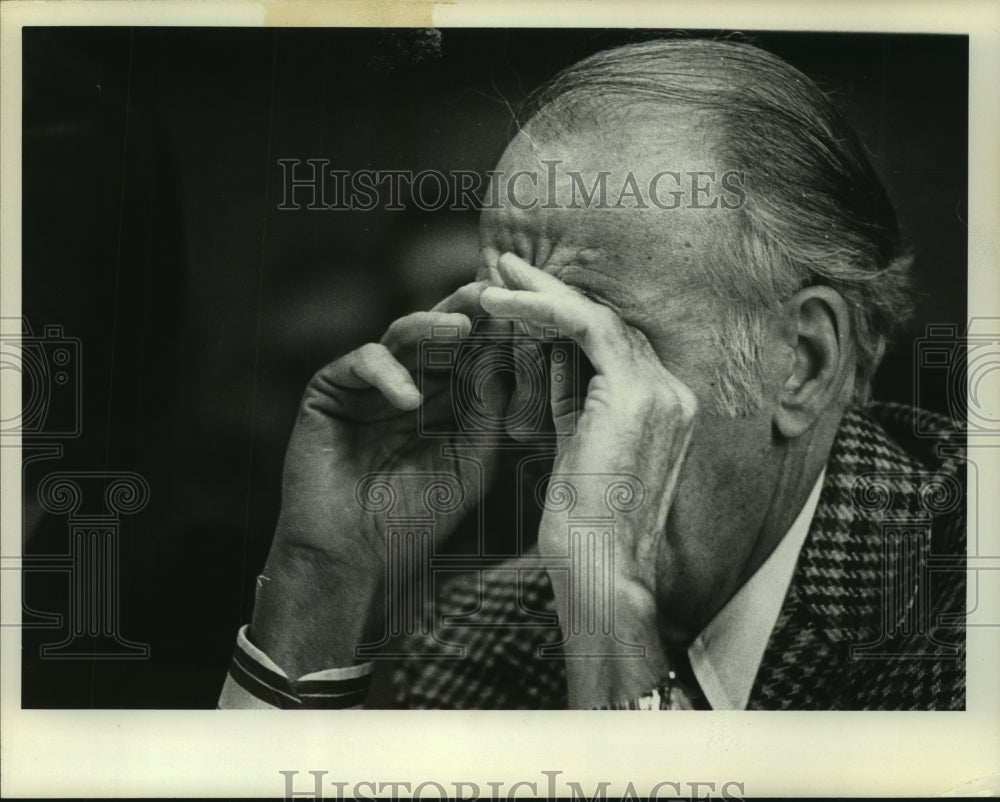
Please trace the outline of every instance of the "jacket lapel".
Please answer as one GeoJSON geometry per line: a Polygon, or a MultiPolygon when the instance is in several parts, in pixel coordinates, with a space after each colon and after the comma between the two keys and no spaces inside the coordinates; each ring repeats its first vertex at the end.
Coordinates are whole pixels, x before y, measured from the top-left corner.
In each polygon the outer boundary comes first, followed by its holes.
{"type": "Polygon", "coordinates": [[[886,580],[883,525],[886,515],[885,495],[891,496],[893,512],[911,510],[915,505],[914,473],[922,467],[905,454],[870,417],[854,409],[844,417],[832,447],[825,482],[807,538],[799,557],[795,572],[752,689],[747,709],[829,709],[849,704],[844,691],[851,678],[851,647],[877,642],[883,630],[883,585],[886,580]],[[878,474],[878,485],[866,486],[865,477],[878,474]]]}

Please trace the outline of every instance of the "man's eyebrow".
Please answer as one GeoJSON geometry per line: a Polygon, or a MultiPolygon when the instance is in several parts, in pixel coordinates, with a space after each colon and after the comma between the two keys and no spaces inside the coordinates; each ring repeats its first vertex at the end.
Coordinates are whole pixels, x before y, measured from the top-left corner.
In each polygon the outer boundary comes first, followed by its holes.
{"type": "Polygon", "coordinates": [[[606,288],[612,283],[605,279],[604,275],[594,270],[576,265],[567,265],[553,271],[553,275],[565,284],[596,303],[606,306],[620,316],[623,311],[622,306],[609,299],[606,294],[606,288]],[[591,278],[596,274],[600,275],[602,280],[595,281],[591,278]]]}

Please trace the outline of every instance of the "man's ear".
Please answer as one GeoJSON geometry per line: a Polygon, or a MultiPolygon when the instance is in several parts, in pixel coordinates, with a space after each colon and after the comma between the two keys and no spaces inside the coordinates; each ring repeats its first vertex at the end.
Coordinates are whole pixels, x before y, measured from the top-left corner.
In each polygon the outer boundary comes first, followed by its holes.
{"type": "Polygon", "coordinates": [[[846,403],[853,392],[854,374],[854,349],[852,343],[851,322],[846,304],[840,294],[831,288],[823,286],[809,286],[797,292],[785,305],[786,331],[792,351],[789,371],[780,388],[774,423],[785,438],[796,438],[808,431],[826,409],[846,403]]]}

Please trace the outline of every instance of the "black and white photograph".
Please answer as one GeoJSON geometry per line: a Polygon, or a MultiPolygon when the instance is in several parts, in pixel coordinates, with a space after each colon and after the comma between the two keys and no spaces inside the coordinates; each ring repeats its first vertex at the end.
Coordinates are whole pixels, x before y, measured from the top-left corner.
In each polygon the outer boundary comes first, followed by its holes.
{"type": "MultiPolygon", "coordinates": [[[[19,714],[126,716],[125,721],[197,721],[267,733],[361,726],[407,727],[411,740],[433,739],[407,711],[485,711],[472,733],[583,712],[579,767],[538,762],[498,786],[470,774],[337,773],[347,746],[269,769],[268,796],[413,798],[622,797],[739,799],[774,792],[718,757],[713,777],[674,762],[635,774],[602,761],[599,731],[641,725],[648,748],[737,712],[837,740],[842,725],[887,738],[894,713],[922,714],[913,731],[997,714],[995,694],[973,675],[996,656],[1000,593],[992,495],[1000,430],[1000,313],[988,297],[997,253],[970,233],[977,210],[971,35],[960,32],[659,25],[576,26],[564,13],[559,26],[137,24],[22,24],[18,58],[18,129],[4,120],[5,224],[2,335],[4,498],[4,668],[14,666],[19,714]]],[[[977,779],[954,768],[934,795],[977,779]]]]}

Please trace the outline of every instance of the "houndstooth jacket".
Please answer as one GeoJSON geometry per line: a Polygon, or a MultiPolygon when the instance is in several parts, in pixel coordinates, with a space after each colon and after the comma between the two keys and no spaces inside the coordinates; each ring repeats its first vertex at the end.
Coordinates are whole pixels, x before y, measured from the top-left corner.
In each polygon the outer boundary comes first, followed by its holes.
{"type": "MultiPolygon", "coordinates": [[[[899,405],[874,405],[845,415],[833,445],[819,502],[792,580],[751,691],[748,709],[835,710],[962,710],[965,706],[965,482],[963,434],[945,418],[899,405]]],[[[403,660],[391,677],[396,705],[414,708],[498,709],[550,709],[568,706],[564,662],[557,656],[541,656],[540,646],[556,646],[560,639],[551,588],[545,570],[521,567],[512,562],[449,583],[439,602],[436,637],[414,637],[401,651],[431,659],[403,660]]]]}

